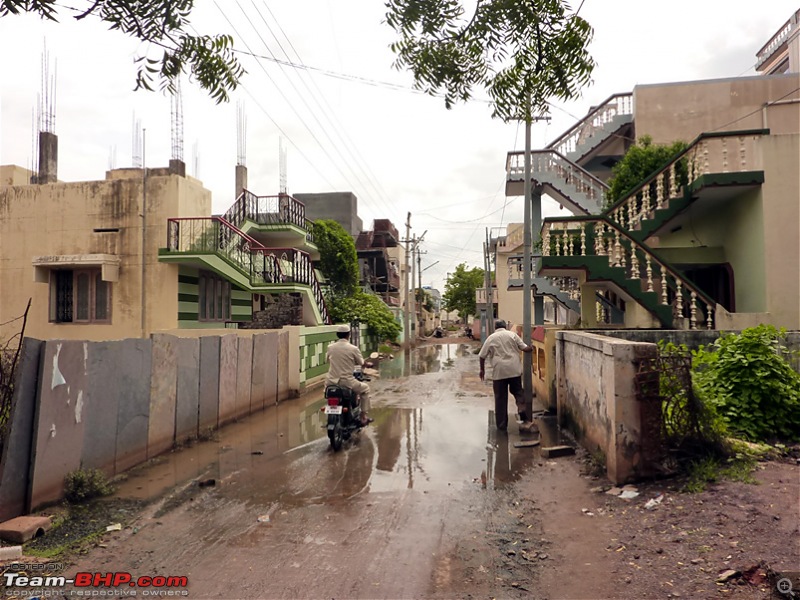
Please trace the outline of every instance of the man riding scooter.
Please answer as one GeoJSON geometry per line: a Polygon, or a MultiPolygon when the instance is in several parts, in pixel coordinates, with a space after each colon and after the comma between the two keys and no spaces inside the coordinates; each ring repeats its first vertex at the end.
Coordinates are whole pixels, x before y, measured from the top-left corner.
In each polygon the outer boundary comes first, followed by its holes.
{"type": "Polygon", "coordinates": [[[329,368],[325,385],[338,385],[352,390],[361,396],[361,424],[363,427],[374,420],[367,417],[366,410],[369,405],[368,401],[369,385],[356,379],[353,373],[355,367],[363,366],[364,361],[360,351],[357,347],[349,342],[350,332],[350,326],[342,325],[337,328],[336,334],[338,339],[335,343],[329,345],[327,352],[327,361],[329,368]]]}

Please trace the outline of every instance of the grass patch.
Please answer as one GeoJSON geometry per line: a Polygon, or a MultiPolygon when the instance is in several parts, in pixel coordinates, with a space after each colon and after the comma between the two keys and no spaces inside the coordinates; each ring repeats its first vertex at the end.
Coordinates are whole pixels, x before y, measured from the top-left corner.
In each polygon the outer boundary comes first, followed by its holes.
{"type": "Polygon", "coordinates": [[[378,352],[381,354],[391,354],[394,350],[392,346],[385,344],[380,344],[378,348],[378,352]]]}
{"type": "Polygon", "coordinates": [[[709,485],[723,480],[736,481],[751,484],[757,484],[756,479],[752,475],[756,462],[751,456],[738,455],[727,460],[723,460],[713,457],[707,457],[693,462],[689,465],[687,480],[682,491],[689,493],[699,493],[704,491],[709,485]]]}
{"type": "Polygon", "coordinates": [[[81,505],[66,505],[53,516],[53,527],[43,535],[28,542],[24,547],[24,554],[49,559],[53,559],[92,543],[104,534],[107,526],[116,523],[126,524],[136,515],[143,505],[143,501],[131,500],[97,500],[81,505]]]}

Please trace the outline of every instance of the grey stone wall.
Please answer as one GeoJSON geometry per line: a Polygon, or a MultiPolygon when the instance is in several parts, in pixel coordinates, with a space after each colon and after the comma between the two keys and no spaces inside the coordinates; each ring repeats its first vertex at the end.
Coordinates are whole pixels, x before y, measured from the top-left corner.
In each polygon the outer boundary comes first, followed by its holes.
{"type": "Polygon", "coordinates": [[[289,331],[274,331],[248,336],[231,335],[184,338],[156,333],[149,339],[131,339],[105,342],[25,340],[12,407],[12,416],[0,466],[0,520],[5,520],[59,500],[63,496],[64,476],[72,470],[98,468],[111,477],[234,419],[244,417],[289,396],[288,367],[289,331]]]}

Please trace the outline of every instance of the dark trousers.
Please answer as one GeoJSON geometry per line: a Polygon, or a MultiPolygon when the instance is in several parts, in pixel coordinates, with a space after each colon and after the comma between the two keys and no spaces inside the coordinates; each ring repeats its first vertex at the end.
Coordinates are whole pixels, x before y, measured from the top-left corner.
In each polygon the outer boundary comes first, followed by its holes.
{"type": "Polygon", "coordinates": [[[522,415],[522,419],[525,420],[525,404],[521,380],[521,376],[497,380],[493,380],[493,389],[495,401],[495,416],[497,429],[506,430],[508,425],[508,396],[509,388],[516,401],[518,414],[522,415]]]}

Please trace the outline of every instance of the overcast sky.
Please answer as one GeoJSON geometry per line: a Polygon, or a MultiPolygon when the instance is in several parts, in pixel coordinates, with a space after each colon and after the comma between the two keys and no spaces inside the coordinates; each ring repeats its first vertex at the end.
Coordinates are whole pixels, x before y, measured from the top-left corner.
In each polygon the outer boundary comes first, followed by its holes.
{"type": "MultiPolygon", "coordinates": [[[[375,218],[390,218],[403,234],[407,211],[412,213],[412,234],[426,231],[423,264],[423,284],[442,288],[445,276],[461,262],[480,267],[485,229],[522,220],[522,199],[504,197],[506,152],[524,148],[523,127],[494,120],[480,90],[476,101],[446,111],[443,100],[412,92],[410,75],[393,69],[392,31],[383,21],[385,4],[378,0],[197,0],[191,23],[198,33],[231,33],[237,49],[310,66],[306,71],[282,66],[271,60],[240,56],[248,72],[230,104],[217,106],[187,80],[183,81],[184,155],[188,173],[199,178],[213,194],[213,211],[222,213],[232,203],[236,157],[236,101],[243,102],[247,121],[246,158],[251,192],[269,196],[279,191],[279,137],[283,136],[288,155],[288,192],[353,191],[358,197],[359,213],[368,229],[375,218]]],[[[59,137],[59,179],[66,181],[103,179],[106,168],[132,166],[132,125],[134,113],[146,132],[146,162],[148,167],[167,166],[171,152],[170,99],[160,93],[132,92],[136,75],[133,60],[148,49],[120,33],[108,31],[99,21],[74,23],[72,10],[61,8],[61,24],[48,23],[31,16],[0,18],[0,164],[31,165],[32,113],[41,89],[41,63],[44,44],[57,68],[56,131],[59,137]]],[[[800,0],[691,0],[646,3],[641,0],[584,0],[580,13],[596,29],[590,50],[598,65],[580,101],[552,107],[551,122],[534,125],[533,148],[544,146],[611,94],[631,91],[638,84],[732,77],[754,73],[755,53],[800,5],[800,0]]],[[[558,205],[546,203],[544,215],[558,214],[558,205]]],[[[63,6],[83,7],[84,0],[66,0],[63,6]]]]}

